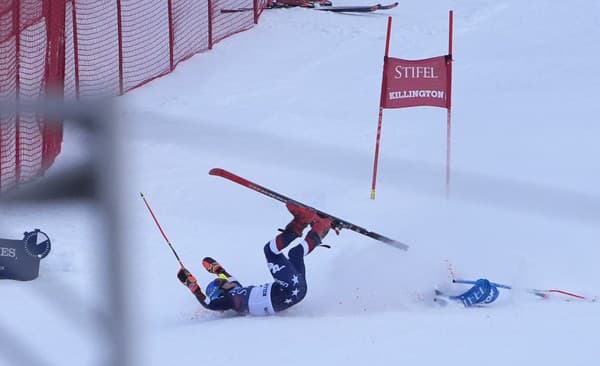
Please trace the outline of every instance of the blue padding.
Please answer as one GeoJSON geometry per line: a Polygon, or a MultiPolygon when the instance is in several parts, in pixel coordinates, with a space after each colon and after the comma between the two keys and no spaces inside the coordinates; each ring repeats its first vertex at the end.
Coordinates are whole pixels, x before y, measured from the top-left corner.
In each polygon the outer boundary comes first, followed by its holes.
{"type": "Polygon", "coordinates": [[[474,284],[471,288],[460,295],[448,297],[451,299],[461,301],[465,307],[473,306],[479,304],[488,304],[494,302],[498,298],[499,294],[498,288],[487,279],[479,279],[476,281],[461,281],[456,283],[465,283],[474,284]]]}
{"type": "Polygon", "coordinates": [[[485,298],[482,302],[482,303],[487,304],[494,302],[498,297],[499,295],[499,291],[495,284],[491,283],[490,284],[490,292],[487,298],[485,298]]]}

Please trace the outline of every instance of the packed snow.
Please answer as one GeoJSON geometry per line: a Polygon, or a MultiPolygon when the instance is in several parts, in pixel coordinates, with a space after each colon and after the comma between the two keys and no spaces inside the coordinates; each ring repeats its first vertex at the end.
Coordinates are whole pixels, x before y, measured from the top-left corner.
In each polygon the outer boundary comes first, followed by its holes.
{"type": "MultiPolygon", "coordinates": [[[[600,175],[595,158],[600,155],[597,94],[600,24],[600,3],[589,1],[435,0],[402,2],[393,10],[368,14],[337,14],[297,8],[265,11],[255,29],[235,35],[178,66],[174,72],[118,99],[122,149],[121,197],[127,246],[125,260],[134,365],[247,364],[328,365],[437,365],[441,364],[486,365],[594,364],[599,358],[600,304],[556,295],[544,301],[526,292],[530,288],[569,290],[592,299],[599,295],[600,175]],[[270,318],[206,312],[176,279],[178,264],[139,197],[144,192],[179,256],[204,286],[213,278],[200,266],[203,256],[214,257],[246,285],[271,281],[261,248],[292,218],[282,203],[208,173],[213,167],[221,167],[305,203],[410,245],[406,253],[348,230],[325,238],[331,249],[319,248],[306,259],[309,294],[299,305],[270,318]],[[454,9],[452,142],[450,195],[445,186],[446,110],[432,107],[384,111],[376,200],[369,199],[387,17],[394,16],[390,55],[410,60],[444,55],[448,48],[448,10],[454,9]],[[459,278],[485,278],[514,286],[488,307],[437,306],[432,300],[434,286],[456,291],[450,283],[449,265],[459,278]]],[[[107,304],[103,297],[105,264],[97,259],[105,243],[95,205],[87,203],[3,207],[0,213],[1,237],[18,238],[36,226],[49,234],[54,248],[41,265],[39,280],[28,282],[3,281],[0,326],[0,365],[38,364],[37,357],[50,365],[92,365],[110,361],[100,314],[107,304]],[[28,342],[30,349],[11,347],[15,335],[28,342]]],[[[48,175],[88,157],[89,137],[80,129],[68,125],[62,153],[48,175]]],[[[359,3],[339,0],[336,5],[359,3]]]]}

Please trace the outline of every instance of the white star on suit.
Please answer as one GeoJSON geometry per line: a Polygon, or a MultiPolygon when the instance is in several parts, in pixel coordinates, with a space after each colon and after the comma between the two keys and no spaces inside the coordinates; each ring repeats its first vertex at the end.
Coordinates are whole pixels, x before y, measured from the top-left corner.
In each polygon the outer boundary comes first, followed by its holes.
{"type": "Polygon", "coordinates": [[[292,299],[287,299],[284,301],[287,305],[288,304],[292,303],[292,299]]]}
{"type": "Polygon", "coordinates": [[[297,285],[299,282],[298,276],[296,275],[295,275],[292,277],[292,281],[294,285],[297,285]]]}
{"type": "Polygon", "coordinates": [[[296,288],[292,291],[292,295],[297,297],[299,292],[300,291],[296,288]]]}

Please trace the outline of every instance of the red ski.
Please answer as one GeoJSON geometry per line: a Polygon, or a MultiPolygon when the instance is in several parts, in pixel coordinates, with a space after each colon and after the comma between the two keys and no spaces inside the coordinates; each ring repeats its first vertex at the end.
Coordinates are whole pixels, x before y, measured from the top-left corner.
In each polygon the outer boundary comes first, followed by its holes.
{"type": "Polygon", "coordinates": [[[215,168],[210,170],[209,174],[212,175],[219,176],[275,199],[284,203],[290,202],[310,209],[317,213],[320,217],[327,217],[333,219],[332,228],[337,231],[343,229],[348,229],[403,250],[406,250],[410,247],[406,244],[371,231],[339,218],[292,199],[267,188],[252,182],[246,179],[220,168],[215,168]]]}

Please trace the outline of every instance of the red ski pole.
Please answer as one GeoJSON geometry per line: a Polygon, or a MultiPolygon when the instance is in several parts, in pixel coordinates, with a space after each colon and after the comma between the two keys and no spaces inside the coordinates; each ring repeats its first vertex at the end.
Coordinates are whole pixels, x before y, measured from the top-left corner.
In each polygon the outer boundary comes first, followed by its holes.
{"type": "Polygon", "coordinates": [[[154,221],[163,237],[175,256],[181,267],[181,268],[185,268],[185,267],[171,243],[169,239],[167,237],[165,233],[157,219],[154,213],[145,197],[143,193],[140,193],[141,197],[143,200],[154,221]]]}
{"type": "MultiPolygon", "coordinates": [[[[184,283],[196,297],[199,302],[203,307],[208,308],[206,301],[205,303],[206,296],[198,285],[196,280],[194,276],[189,273],[172,245],[161,226],[143,193],[140,193],[140,195],[143,200],[155,223],[166,242],[169,246],[177,260],[181,268],[187,270],[187,279],[184,283]]],[[[178,275],[179,278],[179,272],[178,275]]]]}

